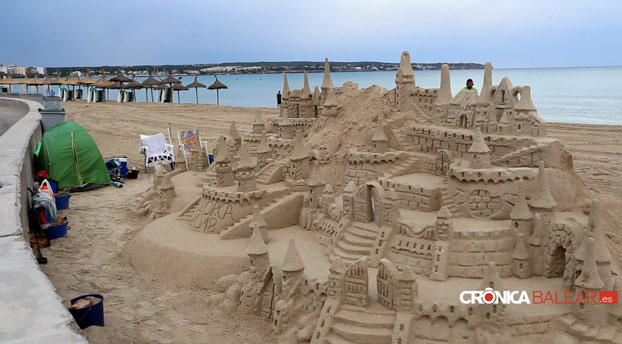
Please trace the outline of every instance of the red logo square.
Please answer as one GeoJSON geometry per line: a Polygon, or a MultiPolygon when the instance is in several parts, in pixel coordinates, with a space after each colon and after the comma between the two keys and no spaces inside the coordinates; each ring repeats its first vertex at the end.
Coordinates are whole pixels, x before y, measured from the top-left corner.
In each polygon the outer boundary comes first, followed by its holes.
{"type": "Polygon", "coordinates": [[[599,293],[599,304],[617,304],[618,302],[618,292],[616,291],[602,291],[600,292],[599,293]]]}

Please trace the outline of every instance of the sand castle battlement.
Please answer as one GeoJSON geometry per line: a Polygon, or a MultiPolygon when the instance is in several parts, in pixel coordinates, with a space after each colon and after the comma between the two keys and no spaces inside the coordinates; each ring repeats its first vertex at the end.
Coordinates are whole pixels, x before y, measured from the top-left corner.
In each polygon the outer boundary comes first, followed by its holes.
{"type": "Polygon", "coordinates": [[[593,201],[586,217],[580,184],[573,177],[572,160],[559,141],[546,137],[546,125],[533,105],[529,86],[514,87],[507,78],[492,86],[492,65],[487,63],[481,92],[462,90],[453,96],[449,87],[450,69],[444,64],[438,90],[417,87],[408,52],[404,52],[396,78],[396,89],[382,93],[386,106],[368,127],[366,145],[348,146],[342,161],[320,160],[303,137],[327,136],[339,121],[357,122],[342,99],[362,94],[350,87],[337,88],[333,86],[327,61],[322,86],[311,92],[306,74],[302,90],[291,90],[285,75],[280,116],[265,123],[256,119],[251,133],[239,135],[236,130],[219,139],[213,168],[196,170],[207,175],[200,198],[186,207],[176,219],[180,228],[190,228],[233,248],[247,245],[250,269],[228,279],[228,292],[211,297],[214,304],[224,310],[253,313],[269,321],[275,335],[287,343],[435,343],[546,342],[551,333],[583,340],[597,339],[606,343],[620,342],[620,306],[583,303],[569,305],[461,304],[459,294],[468,289],[570,291],[575,295],[604,291],[621,292],[618,268],[609,255],[599,217],[599,202],[593,201]],[[310,242],[290,239],[286,248],[272,244],[304,233],[314,236],[310,242]],[[332,164],[341,164],[342,174],[329,174],[332,164]],[[322,247],[300,254],[297,246],[322,247]],[[283,258],[280,262],[271,261],[272,254],[283,258]]]}

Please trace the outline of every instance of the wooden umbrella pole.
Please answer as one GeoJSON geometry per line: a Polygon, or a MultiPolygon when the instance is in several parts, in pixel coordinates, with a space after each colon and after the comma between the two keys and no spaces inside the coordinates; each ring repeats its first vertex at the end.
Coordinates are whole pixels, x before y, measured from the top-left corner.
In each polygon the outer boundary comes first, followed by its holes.
{"type": "Polygon", "coordinates": [[[217,105],[219,105],[219,89],[217,89],[217,105]]]}
{"type": "Polygon", "coordinates": [[[198,87],[195,88],[196,98],[196,103],[199,104],[198,99],[198,87]]]}

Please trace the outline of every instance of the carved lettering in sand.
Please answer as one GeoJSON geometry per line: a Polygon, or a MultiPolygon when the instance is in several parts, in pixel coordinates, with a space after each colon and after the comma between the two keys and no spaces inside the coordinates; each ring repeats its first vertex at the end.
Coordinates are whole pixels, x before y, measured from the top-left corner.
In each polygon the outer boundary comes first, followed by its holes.
{"type": "Polygon", "coordinates": [[[195,228],[199,228],[204,232],[214,232],[217,228],[218,223],[224,220],[229,220],[233,223],[232,205],[214,200],[204,200],[199,205],[199,206],[195,212],[192,221],[192,226],[195,228]]]}

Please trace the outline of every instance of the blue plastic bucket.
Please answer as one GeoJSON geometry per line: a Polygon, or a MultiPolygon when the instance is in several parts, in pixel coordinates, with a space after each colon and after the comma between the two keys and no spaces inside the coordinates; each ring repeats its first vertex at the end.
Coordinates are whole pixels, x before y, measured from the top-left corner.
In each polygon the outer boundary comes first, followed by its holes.
{"type": "Polygon", "coordinates": [[[48,183],[49,183],[51,188],[52,188],[53,193],[55,193],[55,195],[58,191],[58,182],[52,179],[47,179],[48,183]]]}
{"type": "Polygon", "coordinates": [[[121,178],[126,178],[127,176],[128,167],[127,164],[127,158],[119,158],[120,163],[121,167],[120,170],[120,174],[121,178]]]}
{"type": "Polygon", "coordinates": [[[214,156],[213,154],[209,154],[208,156],[208,160],[210,167],[214,161],[214,156]]]}
{"type": "Polygon", "coordinates": [[[61,194],[55,194],[55,201],[57,210],[59,210],[68,209],[71,195],[70,193],[65,193],[61,194]]]}
{"type": "Polygon", "coordinates": [[[81,329],[84,329],[90,326],[104,326],[104,296],[97,294],[87,294],[89,295],[84,295],[71,299],[71,305],[73,305],[77,300],[88,297],[92,297],[100,299],[97,303],[88,307],[84,308],[74,309],[76,308],[69,308],[69,311],[72,315],[81,329]]]}
{"type": "Polygon", "coordinates": [[[67,232],[67,227],[69,223],[68,221],[65,221],[65,223],[55,226],[48,227],[45,231],[46,231],[47,238],[51,240],[66,236],[67,232]]]}

